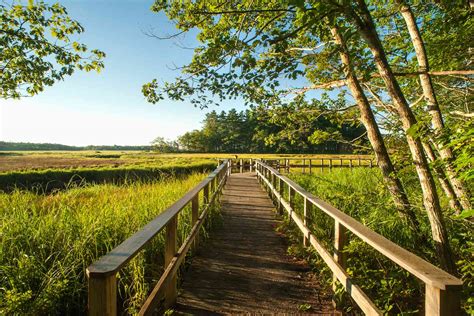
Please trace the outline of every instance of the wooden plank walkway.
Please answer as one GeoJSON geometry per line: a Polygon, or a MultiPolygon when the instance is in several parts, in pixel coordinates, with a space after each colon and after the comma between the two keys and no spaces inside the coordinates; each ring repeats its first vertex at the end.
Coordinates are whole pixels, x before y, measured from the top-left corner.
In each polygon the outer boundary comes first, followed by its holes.
{"type": "Polygon", "coordinates": [[[190,269],[184,276],[184,281],[174,309],[178,313],[198,315],[212,315],[244,313],[259,314],[295,314],[334,315],[330,294],[322,292],[317,280],[311,272],[308,265],[287,255],[287,240],[274,230],[279,223],[275,216],[273,204],[258,182],[255,173],[231,174],[223,193],[222,202],[223,224],[214,230],[205,244],[201,245],[199,252],[192,260],[190,269]],[[303,306],[312,307],[305,312],[303,306]]]}

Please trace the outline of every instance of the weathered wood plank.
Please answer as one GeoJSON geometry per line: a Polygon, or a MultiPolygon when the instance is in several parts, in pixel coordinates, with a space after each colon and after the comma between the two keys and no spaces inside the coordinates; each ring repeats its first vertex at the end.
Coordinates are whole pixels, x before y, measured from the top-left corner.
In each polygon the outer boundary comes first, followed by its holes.
{"type": "Polygon", "coordinates": [[[210,239],[204,243],[198,255],[192,259],[189,272],[184,275],[184,282],[178,298],[178,304],[173,308],[178,312],[190,314],[206,315],[215,313],[230,314],[319,314],[327,311],[327,315],[334,315],[329,294],[319,292],[317,285],[305,277],[306,271],[310,271],[309,267],[293,261],[286,254],[287,245],[283,237],[278,235],[274,229],[277,224],[272,203],[268,196],[262,200],[261,195],[265,191],[260,187],[255,174],[234,174],[229,178],[222,197],[222,224],[210,233],[210,239]],[[300,311],[298,307],[305,303],[311,305],[312,309],[307,312],[300,311]],[[254,193],[246,196],[249,191],[254,193]]]}

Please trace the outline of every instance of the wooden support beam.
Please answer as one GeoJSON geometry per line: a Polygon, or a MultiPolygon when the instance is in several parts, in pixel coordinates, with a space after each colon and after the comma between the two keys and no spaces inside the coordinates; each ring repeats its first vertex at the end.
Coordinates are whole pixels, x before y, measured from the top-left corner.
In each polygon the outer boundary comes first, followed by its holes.
{"type": "MultiPolygon", "coordinates": [[[[346,266],[346,255],[343,251],[346,243],[347,231],[346,229],[339,221],[335,220],[334,241],[334,252],[333,256],[336,262],[345,270],[346,266]]],[[[332,286],[334,293],[337,289],[337,283],[338,277],[333,273],[333,284],[332,286]]],[[[334,307],[336,307],[336,302],[337,301],[333,300],[334,307]]]]}
{"type": "MultiPolygon", "coordinates": [[[[199,218],[199,195],[197,194],[192,200],[191,205],[192,203],[192,221],[191,226],[194,226],[198,220],[199,218]]],[[[198,231],[194,240],[192,250],[193,248],[193,252],[195,252],[198,246],[199,242],[199,233],[198,231]]]]}
{"type": "Polygon", "coordinates": [[[293,211],[294,211],[295,203],[295,191],[293,187],[289,186],[288,195],[288,201],[293,211]]]}
{"type": "Polygon", "coordinates": [[[425,316],[443,316],[458,315],[462,315],[460,307],[460,298],[461,286],[447,287],[445,291],[437,287],[426,284],[425,291],[425,316]]]}
{"type": "Polygon", "coordinates": [[[279,177],[278,186],[278,191],[280,196],[278,204],[278,209],[279,215],[283,215],[284,211],[284,207],[281,200],[283,195],[284,187],[284,181],[280,178],[279,177]]]}
{"type": "Polygon", "coordinates": [[[89,278],[88,283],[88,314],[91,316],[103,316],[101,315],[113,316],[117,315],[117,289],[116,274],[106,275],[102,276],[102,275],[97,276],[88,273],[89,278]]]}
{"type": "Polygon", "coordinates": [[[205,185],[203,189],[203,202],[204,204],[208,204],[209,202],[209,183],[205,185]]]}
{"type": "MultiPolygon", "coordinates": [[[[305,196],[304,201],[304,207],[303,222],[304,226],[308,227],[309,221],[309,217],[312,212],[312,207],[313,205],[305,196]]],[[[303,244],[306,248],[307,247],[310,245],[309,242],[309,236],[308,236],[304,234],[303,239],[303,244]]]]}
{"type": "MultiPolygon", "coordinates": [[[[164,262],[166,268],[171,263],[177,252],[177,215],[166,225],[165,251],[164,262]]],[[[177,275],[171,277],[165,286],[164,294],[165,296],[165,308],[168,308],[175,304],[177,296],[177,275]]]]}

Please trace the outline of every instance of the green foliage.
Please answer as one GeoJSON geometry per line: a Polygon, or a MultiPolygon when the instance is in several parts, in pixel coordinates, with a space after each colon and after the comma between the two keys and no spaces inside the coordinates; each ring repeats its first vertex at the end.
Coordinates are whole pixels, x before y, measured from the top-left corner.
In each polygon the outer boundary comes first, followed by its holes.
{"type": "Polygon", "coordinates": [[[474,180],[474,168],[472,167],[474,164],[474,120],[470,119],[472,120],[462,121],[452,127],[451,130],[450,140],[447,146],[453,149],[456,154],[456,159],[454,162],[457,170],[460,174],[463,179],[470,183],[474,180]]]}
{"type": "MultiPolygon", "coordinates": [[[[69,190],[50,195],[43,195],[30,192],[17,190],[9,194],[0,193],[0,219],[2,223],[0,232],[0,315],[77,315],[86,314],[87,300],[87,281],[85,270],[90,264],[119,244],[150,221],[182,196],[204,178],[205,174],[197,173],[182,179],[167,178],[148,183],[136,182],[121,186],[109,184],[88,186],[69,190]]],[[[164,236],[160,233],[118,276],[119,310],[127,314],[136,313],[163,270],[164,236]]],[[[182,242],[190,230],[191,212],[188,206],[180,216],[178,231],[178,242],[182,242]]]]}
{"type": "Polygon", "coordinates": [[[0,67],[1,71],[0,98],[19,98],[23,96],[32,96],[44,90],[45,86],[50,86],[55,82],[71,75],[76,69],[88,71],[94,70],[99,71],[105,66],[102,61],[105,56],[104,52],[94,49],[89,51],[85,45],[75,41],[71,38],[83,32],[83,27],[76,21],[69,17],[65,8],[58,3],[50,5],[42,1],[29,1],[28,5],[24,5],[19,1],[12,1],[12,5],[5,2],[0,3],[0,67]]]}
{"type": "MultiPolygon", "coordinates": [[[[351,171],[346,169],[334,169],[330,172],[322,172],[315,175],[292,174],[291,177],[306,189],[351,216],[378,233],[435,265],[437,261],[434,245],[428,239],[422,244],[418,242],[419,236],[429,236],[430,230],[428,219],[422,210],[422,201],[417,201],[417,205],[420,210],[417,215],[421,224],[417,232],[413,232],[397,215],[388,191],[384,186],[378,169],[356,168],[351,171]]],[[[378,307],[388,314],[415,314],[422,309],[424,287],[422,283],[361,240],[350,234],[350,241],[344,250],[348,259],[348,271],[355,283],[361,286],[378,307]]],[[[474,273],[472,261],[472,254],[474,242],[472,234],[472,224],[462,219],[446,217],[452,246],[457,259],[457,265],[464,283],[463,296],[463,307],[469,314],[473,309],[474,273]]],[[[334,221],[317,208],[309,214],[311,229],[318,239],[331,251],[333,247],[334,221]]],[[[319,257],[315,254],[310,259],[329,285],[332,280],[332,275],[319,257]]],[[[343,289],[339,288],[335,296],[340,298],[340,303],[348,312],[353,309],[353,305],[348,305],[343,289]]],[[[419,195],[420,188],[410,180],[403,179],[412,195],[419,195]]],[[[293,232],[297,237],[297,242],[301,243],[301,234],[296,228],[293,232]]],[[[303,210],[302,201],[298,201],[297,212],[303,210]]]]}
{"type": "Polygon", "coordinates": [[[307,153],[311,152],[324,153],[350,153],[362,146],[358,145],[368,141],[364,135],[364,129],[359,123],[349,124],[340,119],[340,115],[334,113],[332,109],[328,109],[327,104],[331,102],[328,98],[320,101],[315,101],[311,104],[300,99],[285,106],[273,107],[257,107],[250,110],[238,112],[234,109],[227,112],[223,111],[219,114],[213,111],[206,115],[202,129],[189,132],[180,137],[178,141],[185,150],[197,152],[218,152],[239,153],[243,152],[262,153],[266,152],[289,153],[307,153]],[[317,138],[316,133],[326,133],[330,132],[332,136],[325,139],[317,138]],[[357,142],[351,141],[358,138],[357,142]]]}
{"type": "Polygon", "coordinates": [[[162,137],[158,137],[153,140],[151,144],[153,149],[161,153],[169,153],[178,152],[180,151],[179,144],[175,141],[169,141],[165,139],[162,137]]]}

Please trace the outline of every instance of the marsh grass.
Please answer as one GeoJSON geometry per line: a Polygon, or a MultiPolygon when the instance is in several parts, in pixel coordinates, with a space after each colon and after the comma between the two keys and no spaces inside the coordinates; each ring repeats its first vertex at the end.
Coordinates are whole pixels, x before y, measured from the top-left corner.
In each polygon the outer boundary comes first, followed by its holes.
{"type": "MultiPolygon", "coordinates": [[[[16,314],[47,315],[86,314],[87,298],[87,284],[85,270],[92,262],[112,249],[143,226],[177,200],[204,178],[206,174],[194,173],[185,178],[166,177],[154,182],[132,182],[120,186],[112,184],[90,185],[46,195],[25,191],[16,190],[8,194],[0,192],[0,214],[1,220],[0,239],[0,314],[7,315],[16,314]]],[[[123,312],[132,314],[137,312],[147,294],[163,271],[163,257],[164,237],[160,233],[118,276],[119,301],[123,312]]],[[[190,212],[188,207],[181,213],[178,230],[180,242],[186,237],[190,229],[190,212]]]]}
{"type": "Polygon", "coordinates": [[[166,164],[148,163],[144,163],[133,165],[116,167],[80,168],[15,171],[0,173],[0,191],[10,192],[16,189],[31,190],[35,192],[49,193],[56,190],[63,190],[92,183],[97,184],[109,183],[116,184],[124,184],[136,181],[147,182],[154,181],[161,178],[169,176],[182,176],[194,172],[208,172],[212,170],[216,167],[216,162],[201,160],[192,162],[178,161],[171,161],[166,164]]]}

